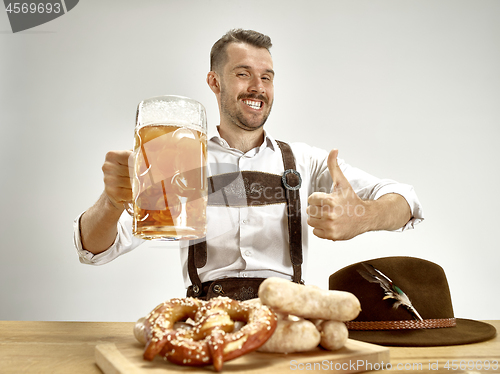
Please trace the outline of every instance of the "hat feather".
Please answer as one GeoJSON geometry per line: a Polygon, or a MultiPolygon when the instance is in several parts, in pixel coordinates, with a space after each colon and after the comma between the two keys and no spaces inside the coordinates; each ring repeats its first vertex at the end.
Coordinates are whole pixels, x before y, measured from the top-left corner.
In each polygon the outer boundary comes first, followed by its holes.
{"type": "Polygon", "coordinates": [[[417,311],[413,306],[408,296],[397,286],[393,284],[392,280],[385,275],[380,271],[371,265],[366,263],[362,263],[366,270],[358,270],[358,273],[364,278],[370,282],[379,284],[384,291],[385,295],[383,299],[394,299],[395,301],[393,307],[398,308],[401,304],[408,309],[413,315],[416,319],[422,321],[423,319],[417,311]]]}

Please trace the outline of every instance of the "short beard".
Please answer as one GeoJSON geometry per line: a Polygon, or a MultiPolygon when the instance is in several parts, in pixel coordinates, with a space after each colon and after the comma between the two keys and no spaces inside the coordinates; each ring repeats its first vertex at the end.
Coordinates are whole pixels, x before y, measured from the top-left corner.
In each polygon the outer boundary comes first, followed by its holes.
{"type": "MultiPolygon", "coordinates": [[[[226,92],[222,87],[221,94],[221,113],[225,114],[229,118],[233,124],[242,129],[248,131],[254,131],[259,129],[263,127],[267,120],[269,116],[271,111],[272,105],[269,107],[269,111],[263,118],[261,123],[256,126],[252,126],[247,122],[242,114],[236,110],[231,110],[230,105],[226,105],[228,101],[226,96],[222,92],[226,92]]],[[[240,94],[237,98],[238,101],[244,99],[254,99],[263,101],[266,104],[268,104],[268,100],[263,95],[251,94],[240,94]]]]}

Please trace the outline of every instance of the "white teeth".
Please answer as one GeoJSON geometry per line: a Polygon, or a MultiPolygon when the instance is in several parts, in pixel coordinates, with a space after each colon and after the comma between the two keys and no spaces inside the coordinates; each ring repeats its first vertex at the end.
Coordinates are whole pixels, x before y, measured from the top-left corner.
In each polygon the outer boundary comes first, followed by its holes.
{"type": "Polygon", "coordinates": [[[247,100],[242,101],[247,105],[254,109],[260,109],[261,105],[261,102],[258,102],[247,100]]]}

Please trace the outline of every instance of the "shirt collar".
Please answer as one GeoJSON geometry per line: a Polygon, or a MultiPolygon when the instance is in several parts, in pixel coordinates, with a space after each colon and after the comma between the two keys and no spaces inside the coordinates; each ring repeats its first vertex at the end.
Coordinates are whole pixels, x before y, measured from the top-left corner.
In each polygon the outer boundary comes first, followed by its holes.
{"type": "MultiPolygon", "coordinates": [[[[259,152],[265,149],[265,148],[269,148],[274,151],[277,149],[277,144],[275,139],[264,130],[264,140],[262,144],[258,147],[256,151],[259,152]]],[[[211,132],[208,137],[209,140],[214,142],[220,146],[230,150],[231,148],[225,139],[221,137],[217,125],[215,132],[211,132]]]]}

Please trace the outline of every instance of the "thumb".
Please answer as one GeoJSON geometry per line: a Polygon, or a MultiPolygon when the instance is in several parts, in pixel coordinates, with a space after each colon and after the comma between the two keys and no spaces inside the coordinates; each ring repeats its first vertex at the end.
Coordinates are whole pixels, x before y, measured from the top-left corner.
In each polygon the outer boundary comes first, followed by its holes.
{"type": "Polygon", "coordinates": [[[334,186],[339,186],[337,185],[343,186],[348,182],[341,170],[338,164],[337,158],[338,156],[338,151],[337,149],[333,149],[329,154],[328,158],[327,163],[328,168],[333,181],[334,186]]]}

